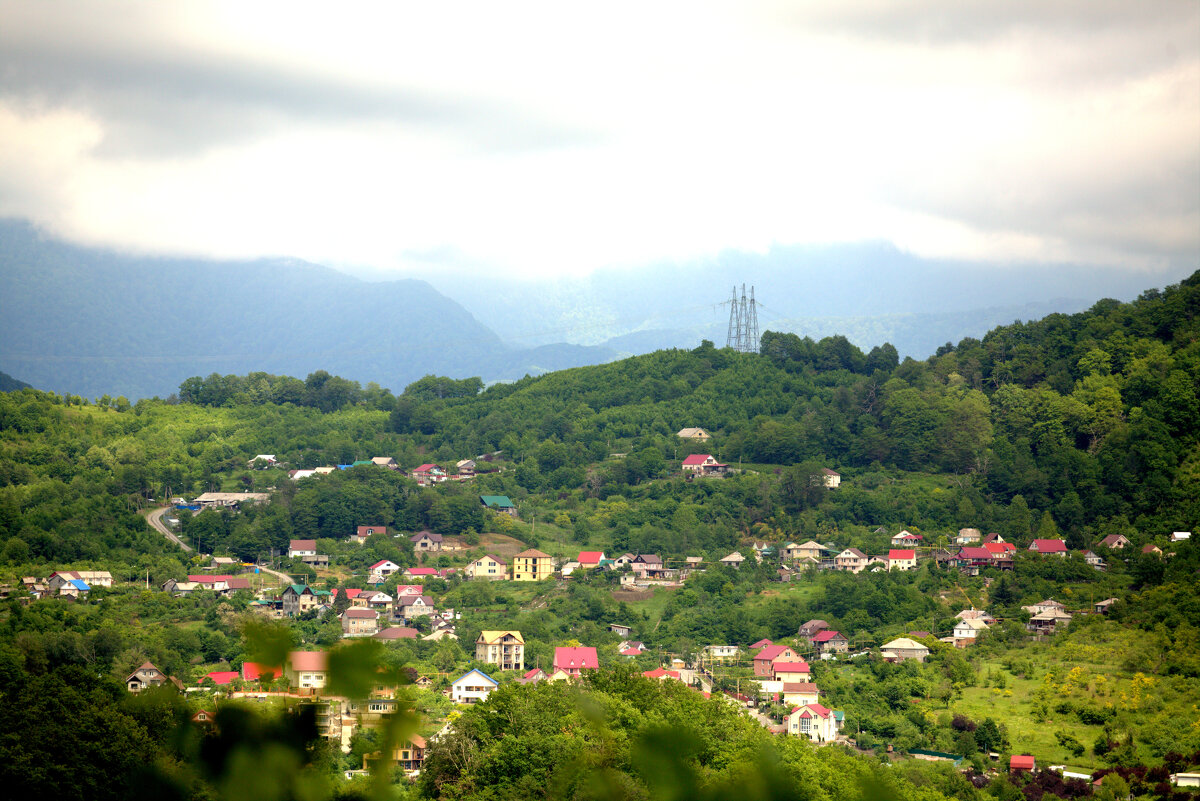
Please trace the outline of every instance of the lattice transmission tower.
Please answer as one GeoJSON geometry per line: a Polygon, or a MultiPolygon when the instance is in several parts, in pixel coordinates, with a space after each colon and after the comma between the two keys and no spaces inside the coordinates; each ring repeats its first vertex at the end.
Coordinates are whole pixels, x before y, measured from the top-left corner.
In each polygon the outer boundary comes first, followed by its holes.
{"type": "Polygon", "coordinates": [[[757,317],[757,303],[754,296],[754,287],[750,287],[750,296],[746,296],[746,286],[742,284],[740,299],[736,285],[733,288],[730,304],[730,315],[726,346],[740,352],[757,353],[759,349],[759,329],[757,317]]]}

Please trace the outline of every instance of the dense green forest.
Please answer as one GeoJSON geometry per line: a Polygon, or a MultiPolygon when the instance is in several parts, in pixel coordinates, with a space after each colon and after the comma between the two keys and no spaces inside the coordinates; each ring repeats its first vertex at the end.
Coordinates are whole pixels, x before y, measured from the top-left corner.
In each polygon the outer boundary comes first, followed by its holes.
{"type": "MultiPolygon", "coordinates": [[[[1002,623],[967,653],[941,647],[925,665],[888,665],[865,659],[837,669],[817,664],[815,678],[867,752],[889,745],[963,753],[980,769],[989,750],[1016,753],[1024,736],[1057,754],[1088,753],[1096,765],[1143,771],[1133,784],[1151,798],[1145,766],[1186,765],[1200,743],[1195,721],[1200,673],[1200,553],[1190,543],[1168,546],[1167,533],[1194,529],[1200,512],[1200,275],[1128,304],[1105,300],[1086,312],[997,328],[982,339],[948,343],[926,361],[900,360],[889,345],[864,354],[840,336],[816,341],[768,331],[758,354],[738,354],[710,343],[485,387],[480,380],[427,376],[398,395],[318,371],[302,379],[258,373],[190,378],[167,399],[79,398],[28,389],[0,393],[0,576],[6,584],[66,567],[111,569],[118,585],[77,603],[55,597],[23,606],[13,594],[0,613],[4,778],[8,786],[75,797],[136,797],[135,787],[167,797],[233,797],[220,785],[227,766],[176,725],[197,707],[168,697],[127,699],[119,681],[145,658],[190,684],[212,669],[238,669],[253,649],[244,634],[251,594],[174,598],[154,588],[199,569],[195,561],[146,525],[144,510],[210,490],[272,491],[272,502],[239,512],[180,513],[180,536],[203,551],[256,560],[278,553],[293,538],[315,538],[337,572],[320,576],[297,561],[281,567],[327,587],[354,583],[376,559],[417,564],[408,539],[375,535],[362,547],[344,542],[356,524],[457,535],[471,550],[435,562],[461,567],[485,538],[570,556],[584,548],[703,557],[710,568],[672,592],[621,596],[615,573],[598,573],[543,587],[433,579],[425,587],[437,604],[466,610],[457,643],[416,641],[387,646],[386,662],[433,674],[472,667],[470,644],[481,629],[520,627],[531,657],[546,665],[556,645],[580,641],[600,647],[604,673],[583,689],[506,686],[496,701],[464,712],[452,738],[437,745],[420,784],[385,797],[525,798],[546,787],[545,797],[670,798],[654,777],[664,771],[695,797],[719,798],[755,764],[763,783],[745,791],[747,798],[1004,798],[1019,790],[1005,781],[980,791],[953,771],[908,763],[884,770],[869,757],[769,740],[761,726],[690,690],[643,681],[618,662],[611,622],[632,623],[651,650],[633,663],[640,670],[659,666],[658,653],[695,654],[706,644],[790,638],[808,618],[825,618],[865,652],[913,629],[945,636],[959,607],[984,604],[1002,623]],[[781,586],[771,561],[757,562],[748,544],[813,538],[880,554],[902,526],[939,547],[964,526],[998,532],[1021,548],[1034,537],[1062,537],[1076,550],[1121,533],[1136,546],[1098,573],[1078,556],[1046,561],[1021,553],[1014,573],[965,577],[931,562],[910,573],[849,575],[818,570],[781,586]],[[1061,597],[1080,609],[1106,597],[1121,598],[1108,619],[1087,619],[1047,645],[1028,642],[1021,605],[1061,597]],[[391,456],[404,468],[485,456],[472,480],[422,488],[399,472],[364,464],[292,482],[286,471],[391,456]],[[688,481],[679,463],[692,452],[711,452],[734,469],[728,479],[688,481]],[[506,494],[519,505],[517,521],[482,509],[480,494],[506,494]],[[653,745],[682,726],[683,762],[653,745]],[[714,435],[703,445],[675,437],[684,426],[702,426],[714,435]],[[750,557],[739,571],[712,563],[735,548],[750,557]],[[842,487],[828,491],[818,477],[825,466],[842,473],[842,487]],[[1171,548],[1171,559],[1139,552],[1148,543],[1171,548]],[[249,460],[269,452],[281,462],[267,470],[249,460]],[[64,709],[82,724],[62,733],[64,709]]],[[[355,765],[323,746],[295,739],[281,745],[298,770],[331,777],[355,765]]],[[[310,616],[290,623],[284,636],[293,647],[332,646],[342,638],[339,623],[310,616]]],[[[244,724],[267,739],[287,739],[268,714],[244,724]]],[[[353,786],[331,780],[311,797],[352,796],[353,786]]]]}

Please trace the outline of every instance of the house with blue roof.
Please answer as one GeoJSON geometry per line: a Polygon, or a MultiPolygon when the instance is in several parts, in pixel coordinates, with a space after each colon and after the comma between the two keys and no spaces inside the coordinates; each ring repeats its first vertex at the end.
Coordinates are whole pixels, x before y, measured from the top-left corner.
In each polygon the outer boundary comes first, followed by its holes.
{"type": "Polygon", "coordinates": [[[63,585],[59,592],[60,595],[71,597],[79,597],[84,596],[92,589],[85,582],[79,579],[70,579],[67,583],[63,585]]]}
{"type": "Polygon", "coordinates": [[[455,703],[466,704],[473,704],[487,699],[491,692],[498,688],[499,682],[477,669],[472,669],[451,684],[451,698],[455,703]]]}

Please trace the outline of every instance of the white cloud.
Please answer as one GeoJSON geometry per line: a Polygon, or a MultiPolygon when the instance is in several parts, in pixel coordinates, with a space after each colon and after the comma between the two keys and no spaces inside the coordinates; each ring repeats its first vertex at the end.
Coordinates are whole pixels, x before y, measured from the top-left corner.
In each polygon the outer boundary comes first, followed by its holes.
{"type": "Polygon", "coordinates": [[[226,256],[291,255],[319,262],[418,271],[430,262],[537,275],[703,258],[728,250],[766,251],[771,245],[886,238],[921,255],[1138,265],[1196,258],[1200,245],[1200,11],[1193,3],[1165,3],[1132,14],[1127,4],[927,3],[899,14],[892,3],[797,4],[463,4],[171,3],[83,4],[70,16],[33,2],[0,2],[0,195],[0,212],[29,217],[73,238],[141,250],[226,256]]]}

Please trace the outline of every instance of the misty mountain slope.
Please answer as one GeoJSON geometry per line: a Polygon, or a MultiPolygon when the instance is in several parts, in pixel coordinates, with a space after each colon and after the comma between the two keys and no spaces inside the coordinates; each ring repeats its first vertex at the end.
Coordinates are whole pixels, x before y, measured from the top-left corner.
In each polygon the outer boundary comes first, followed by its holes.
{"type": "Polygon", "coordinates": [[[0,220],[0,366],[45,389],[94,397],[106,393],[134,398],[172,393],[187,376],[258,371],[301,376],[320,369],[362,382],[374,381],[395,390],[428,373],[462,377],[478,374],[488,380],[517,378],[525,374],[607,360],[610,350],[575,346],[542,348],[530,354],[506,346],[497,335],[424,281],[408,280],[369,283],[323,267],[292,260],[232,262],[134,257],[44,239],[24,223],[0,220]]]}
{"type": "Polygon", "coordinates": [[[763,254],[730,252],[708,261],[659,265],[649,269],[603,271],[586,277],[538,279],[480,276],[466,282],[449,273],[431,277],[431,283],[463,305],[507,341],[527,345],[551,341],[604,344],[622,352],[639,353],[661,347],[692,347],[702,337],[724,345],[732,287],[753,286],[760,305],[760,328],[821,337],[839,332],[864,349],[889,341],[903,354],[926,359],[940,344],[986,333],[993,326],[1056,312],[1074,313],[1105,297],[1134,299],[1148,283],[1168,284],[1188,275],[1182,268],[1165,269],[1155,274],[1089,265],[1016,264],[1003,267],[919,258],[882,241],[818,246],[777,246],[763,254]]]}

